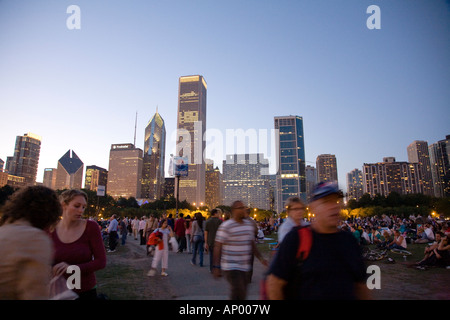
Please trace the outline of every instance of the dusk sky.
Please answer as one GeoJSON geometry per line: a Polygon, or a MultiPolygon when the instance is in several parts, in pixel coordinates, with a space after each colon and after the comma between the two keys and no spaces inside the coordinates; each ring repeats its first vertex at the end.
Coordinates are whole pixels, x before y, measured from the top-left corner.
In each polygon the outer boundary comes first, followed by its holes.
{"type": "MultiPolygon", "coordinates": [[[[70,149],[74,150],[86,166],[95,165],[108,169],[110,146],[117,143],[133,143],[136,111],[138,113],[136,146],[143,149],[145,127],[157,109],[165,121],[167,134],[166,173],[170,153],[174,153],[177,110],[178,78],[187,75],[203,75],[207,83],[207,130],[226,136],[226,129],[254,130],[259,133],[274,129],[274,116],[295,115],[303,117],[306,162],[314,166],[318,154],[336,154],[340,187],[345,189],[346,173],[364,164],[382,161],[383,157],[394,156],[399,161],[407,161],[406,147],[415,140],[425,140],[430,144],[443,139],[450,131],[450,2],[434,0],[292,0],[231,0],[111,1],[79,0],[29,1],[1,0],[0,8],[0,160],[13,155],[16,136],[29,132],[42,136],[42,141],[37,181],[42,182],[44,168],[56,168],[58,160],[70,149]],[[66,12],[70,4],[80,7],[80,29],[68,29],[66,21],[72,14],[66,12]],[[371,16],[366,9],[372,5],[379,6],[381,29],[369,29],[365,23],[371,16]]],[[[208,154],[220,168],[227,152],[225,139],[222,145],[208,142],[209,148],[220,150],[208,154]]],[[[271,146],[257,149],[253,143],[248,148],[249,152],[264,152],[272,161],[271,146]]]]}

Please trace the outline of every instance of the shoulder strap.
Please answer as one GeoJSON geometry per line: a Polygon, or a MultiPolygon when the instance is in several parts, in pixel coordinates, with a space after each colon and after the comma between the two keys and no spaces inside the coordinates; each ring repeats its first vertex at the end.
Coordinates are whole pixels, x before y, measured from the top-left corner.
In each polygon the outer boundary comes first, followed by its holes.
{"type": "Polygon", "coordinates": [[[312,233],[310,227],[301,227],[296,231],[298,231],[299,239],[299,246],[296,255],[297,259],[306,260],[309,254],[312,244],[312,233]]]}

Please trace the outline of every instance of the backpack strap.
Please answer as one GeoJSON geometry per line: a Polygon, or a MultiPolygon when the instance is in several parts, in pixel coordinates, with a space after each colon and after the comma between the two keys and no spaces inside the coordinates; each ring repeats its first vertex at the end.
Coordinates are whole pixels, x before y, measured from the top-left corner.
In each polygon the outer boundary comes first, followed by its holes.
{"type": "Polygon", "coordinates": [[[312,234],[311,230],[309,226],[305,226],[307,227],[302,227],[298,228],[299,242],[300,242],[298,248],[296,256],[296,258],[302,260],[302,261],[306,260],[309,254],[312,244],[312,234]]]}

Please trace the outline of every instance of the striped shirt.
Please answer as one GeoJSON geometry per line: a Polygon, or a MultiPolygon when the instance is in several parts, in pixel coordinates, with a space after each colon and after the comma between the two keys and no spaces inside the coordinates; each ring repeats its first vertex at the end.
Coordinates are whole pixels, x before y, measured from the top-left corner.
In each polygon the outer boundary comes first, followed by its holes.
{"type": "Polygon", "coordinates": [[[252,267],[251,262],[253,250],[252,243],[255,239],[255,226],[253,222],[247,219],[243,219],[241,223],[233,219],[231,219],[222,223],[217,231],[215,241],[222,244],[221,269],[226,271],[230,270],[251,271],[252,267]]]}

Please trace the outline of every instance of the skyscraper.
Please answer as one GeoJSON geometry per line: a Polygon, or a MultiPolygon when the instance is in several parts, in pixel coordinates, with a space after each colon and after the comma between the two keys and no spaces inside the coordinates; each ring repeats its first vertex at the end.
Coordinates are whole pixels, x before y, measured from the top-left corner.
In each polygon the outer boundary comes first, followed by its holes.
{"type": "Polygon", "coordinates": [[[128,198],[130,197],[139,198],[141,194],[141,180],[143,160],[143,149],[135,148],[134,144],[129,143],[127,144],[112,144],[110,151],[108,177],[108,181],[107,186],[108,190],[108,194],[117,199],[120,197],[128,198]]]}
{"type": "Polygon", "coordinates": [[[268,159],[264,158],[263,154],[236,154],[232,155],[227,155],[227,159],[223,161],[223,205],[231,205],[236,200],[240,200],[250,207],[268,210],[271,208],[270,185],[270,181],[264,174],[268,169],[268,159]]]}
{"type": "Polygon", "coordinates": [[[55,189],[56,181],[57,169],[55,168],[45,168],[44,171],[43,181],[43,185],[49,188],[54,189],[55,189]]]}
{"type": "Polygon", "coordinates": [[[203,154],[205,147],[204,135],[206,128],[206,115],[207,85],[205,79],[201,75],[185,76],[179,78],[178,110],[177,123],[177,137],[176,156],[188,157],[188,177],[180,177],[179,186],[179,201],[186,200],[191,203],[205,203],[205,163],[203,158],[203,154]]]}
{"type": "Polygon", "coordinates": [[[218,167],[214,168],[213,160],[206,164],[205,181],[205,203],[211,210],[221,204],[222,198],[221,190],[222,188],[222,175],[218,167]]]}
{"type": "Polygon", "coordinates": [[[307,165],[306,168],[306,190],[308,202],[310,199],[310,197],[313,190],[317,183],[317,171],[315,167],[313,166],[307,165]]]}
{"type": "Polygon", "coordinates": [[[106,189],[108,177],[108,172],[106,169],[93,165],[91,166],[87,166],[86,168],[85,181],[85,189],[91,190],[93,191],[97,191],[99,185],[105,187],[105,191],[106,193],[106,189]]]}
{"type": "Polygon", "coordinates": [[[287,199],[292,196],[297,196],[306,202],[306,180],[305,157],[303,126],[303,121],[302,117],[296,116],[282,116],[274,118],[275,122],[275,129],[277,130],[278,136],[276,140],[278,145],[276,148],[278,154],[277,156],[278,164],[276,178],[277,189],[276,202],[276,210],[279,214],[284,210],[284,206],[287,199]]]}
{"type": "Polygon", "coordinates": [[[56,172],[55,189],[57,190],[72,189],[70,188],[82,189],[82,183],[84,167],[83,163],[73,150],[69,150],[59,159],[56,172]]]}
{"type": "Polygon", "coordinates": [[[338,182],[337,168],[337,164],[335,155],[329,154],[322,154],[317,157],[316,162],[317,174],[318,178],[318,182],[334,181],[338,182]]]}
{"type": "Polygon", "coordinates": [[[364,192],[363,187],[363,182],[362,171],[358,169],[355,169],[348,173],[347,174],[347,200],[354,199],[358,201],[362,196],[364,192]]]}
{"type": "Polygon", "coordinates": [[[447,135],[445,140],[441,140],[437,142],[430,145],[429,148],[430,161],[433,184],[434,190],[434,195],[437,197],[446,197],[450,196],[450,135],[447,135]]]}
{"type": "Polygon", "coordinates": [[[434,194],[433,182],[432,177],[428,144],[426,141],[419,141],[415,140],[407,148],[408,162],[413,163],[418,163],[420,168],[422,177],[423,193],[427,195],[433,196],[434,194]]]}
{"type": "Polygon", "coordinates": [[[363,181],[364,193],[368,193],[373,197],[378,194],[382,196],[387,196],[392,192],[396,192],[400,194],[407,194],[422,193],[421,172],[418,163],[396,162],[394,157],[385,157],[382,162],[370,164],[365,163],[363,166],[363,181]]]}
{"type": "Polygon", "coordinates": [[[141,197],[150,200],[157,200],[163,197],[164,173],[165,150],[166,136],[164,121],[157,110],[155,114],[149,121],[145,130],[142,176],[142,184],[141,197]]]}
{"type": "Polygon", "coordinates": [[[7,169],[10,174],[21,177],[25,178],[25,185],[34,185],[36,181],[40,152],[41,141],[41,137],[37,135],[31,133],[27,133],[22,136],[17,136],[16,141],[14,155],[13,157],[8,159],[7,164],[7,169]]]}

